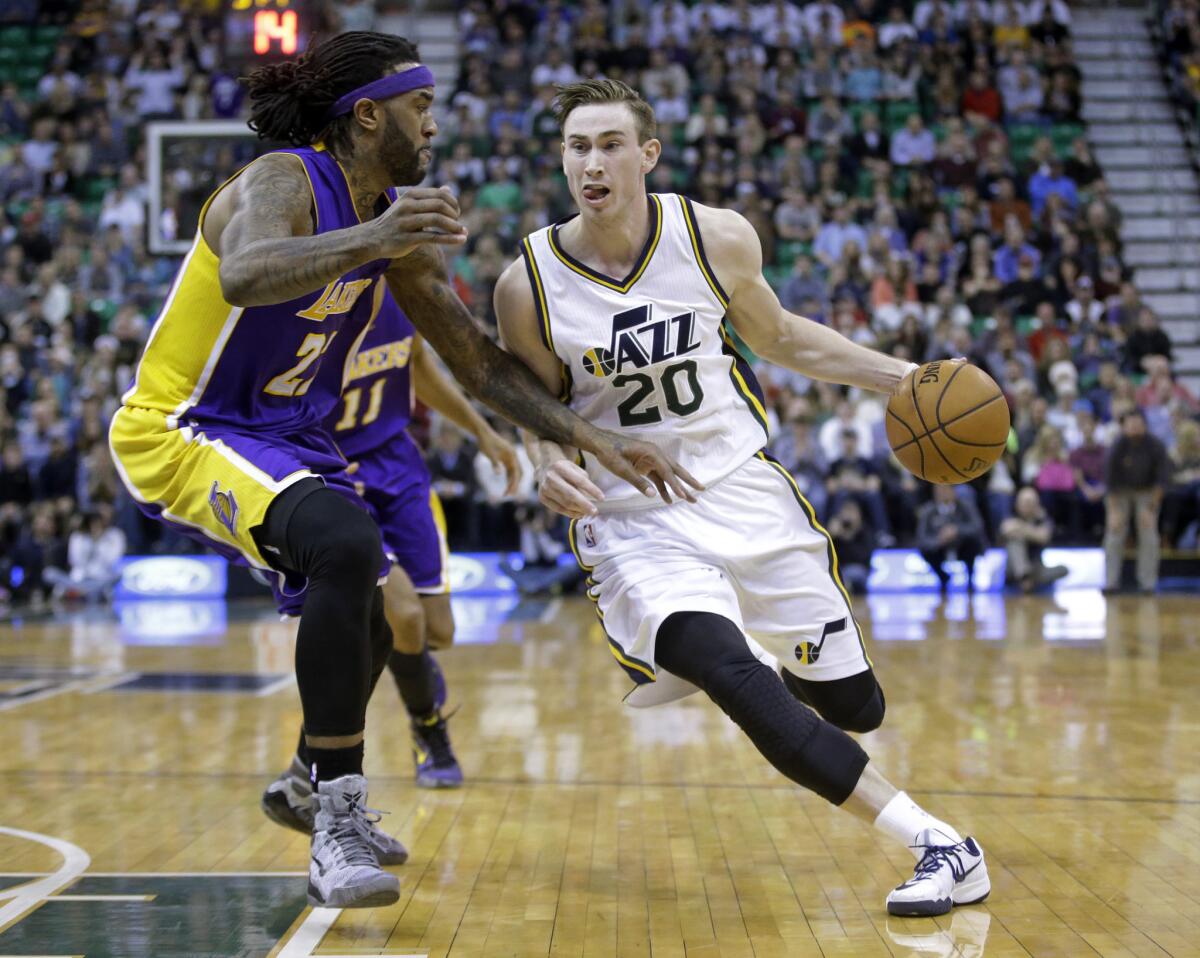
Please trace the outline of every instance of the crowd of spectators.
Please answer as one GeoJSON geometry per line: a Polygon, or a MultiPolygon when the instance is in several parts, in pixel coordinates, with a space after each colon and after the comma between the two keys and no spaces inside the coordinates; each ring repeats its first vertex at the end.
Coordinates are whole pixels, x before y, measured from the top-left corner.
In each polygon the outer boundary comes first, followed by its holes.
{"type": "MultiPolygon", "coordinates": [[[[461,71],[453,88],[439,91],[437,157],[431,180],[456,188],[472,239],[453,265],[458,292],[482,323],[493,328],[491,289],[522,236],[570,213],[552,110],[555,84],[586,76],[618,77],[640,89],[657,111],[664,151],[648,187],[739,210],[759,232],[767,277],[785,305],[870,346],[915,360],[964,355],[993,374],[1010,402],[1014,426],[1006,456],[986,478],[956,491],[936,493],[897,466],[883,435],[883,398],[820,383],[759,362],[755,369],[766,394],[774,447],[847,553],[867,562],[878,545],[915,545],[934,562],[1012,541],[1006,531],[1021,527],[1026,541],[1080,543],[1125,542],[1116,520],[1150,509],[1169,544],[1194,545],[1200,475],[1199,402],[1172,375],[1171,342],[1122,265],[1119,212],[1084,135],[1068,5],[1062,0],[853,0],[609,3],[598,0],[464,0],[458,11],[461,71]],[[1112,449],[1133,409],[1168,456],[1147,497],[1113,511],[1113,488],[1131,488],[1112,449]],[[945,518],[961,502],[967,518],[945,518]]],[[[36,569],[64,567],[68,535],[110,515],[133,551],[187,547],[138,515],[106,454],[105,430],[178,261],[149,253],[143,124],[152,119],[237,119],[244,107],[235,72],[223,58],[221,5],[153,0],[60,0],[34,5],[42,19],[0,27],[0,546],[0,586],[24,598],[53,584],[36,569]]],[[[455,547],[523,544],[529,557],[553,562],[556,540],[522,504],[498,504],[468,442],[434,425],[430,461],[451,516],[455,547]]],[[[328,5],[326,29],[372,27],[382,4],[361,0],[328,5]]],[[[1037,588],[1043,578],[1034,547],[1010,569],[1016,583],[1037,588]]]]}
{"type": "Polygon", "coordinates": [[[1163,60],[1173,99],[1189,116],[1188,123],[1194,132],[1200,121],[1200,27],[1200,3],[1195,0],[1156,0],[1151,6],[1151,31],[1163,60]]]}

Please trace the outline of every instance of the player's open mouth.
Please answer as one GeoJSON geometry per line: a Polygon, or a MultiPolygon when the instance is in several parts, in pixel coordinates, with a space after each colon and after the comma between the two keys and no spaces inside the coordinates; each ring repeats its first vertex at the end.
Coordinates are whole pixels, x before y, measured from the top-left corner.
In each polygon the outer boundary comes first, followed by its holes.
{"type": "Polygon", "coordinates": [[[600,203],[610,192],[607,187],[598,185],[585,185],[582,190],[583,198],[590,203],[600,203]]]}

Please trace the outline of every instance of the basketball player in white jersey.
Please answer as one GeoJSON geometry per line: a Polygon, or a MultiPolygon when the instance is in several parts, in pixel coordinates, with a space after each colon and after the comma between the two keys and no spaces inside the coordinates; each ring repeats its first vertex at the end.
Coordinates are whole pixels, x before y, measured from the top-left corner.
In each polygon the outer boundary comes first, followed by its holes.
{"type": "Polygon", "coordinates": [[[661,446],[706,486],[695,501],[651,501],[576,450],[529,440],[543,504],[573,518],[570,539],[589,581],[613,654],[636,683],[630,704],[654,705],[702,689],[736,722],[777,770],[909,846],[918,860],[914,875],[887,895],[889,913],[932,916],[985,898],[991,887],[978,843],[923,810],[886,780],[847,731],[866,732],[881,724],[885,704],[838,572],[832,542],[786,471],[766,454],[766,417],[753,375],[731,344],[727,323],[762,358],[819,379],[889,394],[913,366],[859,346],[823,326],[785,311],[762,276],[760,243],[751,225],[737,212],[702,207],[674,194],[646,194],[645,179],[660,155],[652,108],[631,88],[614,80],[587,80],[561,88],[558,103],[564,170],[580,215],[526,237],[520,258],[500,277],[494,297],[504,343],[582,418],[661,446]]]}

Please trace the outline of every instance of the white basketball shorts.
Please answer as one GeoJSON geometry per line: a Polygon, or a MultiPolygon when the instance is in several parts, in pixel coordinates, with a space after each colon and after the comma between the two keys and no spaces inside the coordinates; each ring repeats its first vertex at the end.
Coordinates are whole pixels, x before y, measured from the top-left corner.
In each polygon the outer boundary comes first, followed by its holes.
{"type": "Polygon", "coordinates": [[[589,597],[595,602],[614,656],[638,686],[626,700],[635,707],[657,704],[697,691],[694,686],[655,667],[654,644],[659,627],[673,612],[710,611],[731,620],[751,639],[750,646],[761,659],[763,650],[800,678],[824,682],[856,674],[871,667],[848,597],[840,581],[833,543],[787,471],[761,452],[698,496],[698,502],[679,501],[647,509],[606,513],[571,523],[570,541],[580,564],[589,574],[589,597]]]}

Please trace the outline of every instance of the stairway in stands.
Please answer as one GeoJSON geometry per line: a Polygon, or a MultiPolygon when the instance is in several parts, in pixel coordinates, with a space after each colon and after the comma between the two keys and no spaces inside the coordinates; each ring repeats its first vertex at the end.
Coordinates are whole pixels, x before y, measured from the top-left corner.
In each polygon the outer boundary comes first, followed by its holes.
{"type": "Polygon", "coordinates": [[[377,28],[383,32],[404,36],[418,44],[422,60],[433,72],[437,86],[438,102],[434,114],[447,115],[450,110],[449,102],[458,75],[458,37],[457,16],[444,0],[418,1],[407,5],[402,12],[386,13],[380,16],[377,28]]]}
{"type": "Polygon", "coordinates": [[[1123,218],[1122,235],[1125,262],[1134,269],[1134,279],[1145,300],[1155,309],[1174,344],[1177,377],[1200,395],[1200,180],[1190,163],[1183,135],[1177,125],[1146,22],[1147,7],[1108,3],[1075,8],[1072,25],[1077,60],[1083,76],[1083,114],[1089,125],[1088,135],[1123,218]]]}

